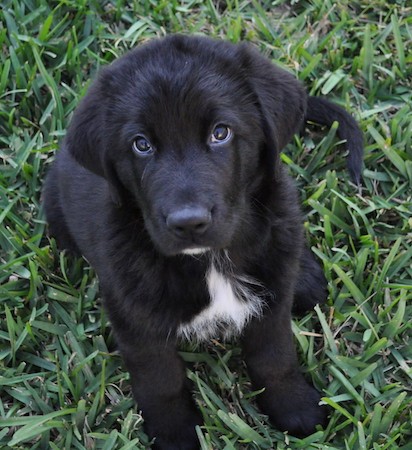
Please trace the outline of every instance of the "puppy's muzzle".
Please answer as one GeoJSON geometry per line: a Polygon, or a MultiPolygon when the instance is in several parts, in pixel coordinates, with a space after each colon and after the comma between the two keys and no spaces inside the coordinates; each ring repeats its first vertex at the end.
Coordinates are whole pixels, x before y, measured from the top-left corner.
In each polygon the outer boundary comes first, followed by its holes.
{"type": "Polygon", "coordinates": [[[212,222],[212,215],[210,210],[201,206],[192,206],[190,207],[186,207],[170,212],[166,218],[166,224],[169,230],[177,237],[187,239],[198,237],[204,234],[211,224],[212,222]]]}

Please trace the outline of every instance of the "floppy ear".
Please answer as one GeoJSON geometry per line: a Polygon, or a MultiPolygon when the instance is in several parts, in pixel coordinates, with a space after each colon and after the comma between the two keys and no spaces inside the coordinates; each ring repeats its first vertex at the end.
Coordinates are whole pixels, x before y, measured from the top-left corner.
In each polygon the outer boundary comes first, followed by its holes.
{"type": "Polygon", "coordinates": [[[102,90],[100,77],[92,86],[77,108],[73,117],[66,136],[65,143],[70,153],[80,165],[94,173],[106,179],[109,184],[110,193],[112,200],[117,206],[121,206],[121,192],[123,188],[115,172],[114,166],[109,157],[105,144],[106,141],[105,136],[106,129],[105,122],[105,112],[107,97],[102,90]]]}
{"type": "Polygon", "coordinates": [[[307,102],[307,94],[300,82],[291,74],[273,64],[248,45],[248,44],[241,45],[243,68],[249,81],[250,86],[256,97],[261,113],[262,126],[265,136],[269,160],[275,169],[275,176],[279,166],[279,153],[289,142],[294,134],[300,129],[305,117],[307,102]]]}

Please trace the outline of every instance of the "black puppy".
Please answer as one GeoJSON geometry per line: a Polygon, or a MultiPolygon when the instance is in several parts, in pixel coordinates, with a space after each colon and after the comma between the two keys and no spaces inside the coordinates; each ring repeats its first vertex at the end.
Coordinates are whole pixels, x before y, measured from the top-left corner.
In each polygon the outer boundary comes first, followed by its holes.
{"type": "Polygon", "coordinates": [[[308,97],[300,83],[290,74],[276,67],[249,47],[198,37],[171,36],[139,47],[104,70],[76,111],[63,146],[48,176],[45,189],[45,209],[51,232],[62,247],[84,255],[97,271],[104,300],[126,367],[130,371],[134,395],[144,415],[146,433],[156,438],[153,449],[186,450],[199,448],[194,426],[203,423],[186,382],[184,366],[176,350],[176,343],[182,338],[202,339],[239,336],[254,389],[266,388],[258,398],[260,406],[276,427],[299,436],[313,433],[316,425],[325,423],[325,410],[319,406],[320,394],[301,376],[291,334],[291,310],[294,297],[297,309],[303,310],[325,300],[325,282],[321,271],[309,252],[303,249],[303,233],[296,189],[280,164],[279,154],[306,118],[325,124],[340,120],[340,135],[348,141],[350,169],[354,180],[360,177],[362,137],[355,121],[342,109],[324,100],[308,97]]]}

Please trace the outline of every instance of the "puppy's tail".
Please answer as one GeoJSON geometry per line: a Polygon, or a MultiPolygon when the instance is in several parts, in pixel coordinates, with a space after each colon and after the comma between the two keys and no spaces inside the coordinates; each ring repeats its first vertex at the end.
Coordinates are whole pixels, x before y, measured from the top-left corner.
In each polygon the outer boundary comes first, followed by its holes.
{"type": "Polygon", "coordinates": [[[360,184],[360,179],[362,167],[363,155],[363,135],[356,121],[349,113],[339,106],[323,98],[319,97],[308,96],[308,100],[306,116],[306,121],[311,121],[318,124],[330,126],[336,121],[339,122],[338,133],[339,138],[346,141],[346,146],[349,152],[347,164],[350,175],[353,181],[358,185],[360,184]]]}

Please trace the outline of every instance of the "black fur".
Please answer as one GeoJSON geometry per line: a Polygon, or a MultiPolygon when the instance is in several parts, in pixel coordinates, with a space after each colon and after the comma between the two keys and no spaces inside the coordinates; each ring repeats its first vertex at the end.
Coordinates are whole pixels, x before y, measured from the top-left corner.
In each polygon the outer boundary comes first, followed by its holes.
{"type": "MultiPolygon", "coordinates": [[[[199,447],[194,427],[202,422],[187,385],[184,366],[176,350],[179,327],[188,323],[211,303],[205,277],[213,263],[230,282],[245,278],[249,294],[260,298],[263,314],[248,321],[240,337],[254,389],[266,388],[259,398],[261,407],[276,427],[300,436],[312,433],[318,424],[325,425],[326,411],[318,405],[321,396],[300,374],[290,326],[293,297],[300,312],[326,300],[326,286],[322,272],[309,251],[303,249],[303,233],[296,189],[279,162],[279,153],[306,118],[328,124],[332,115],[339,118],[342,138],[356,140],[350,148],[351,171],[355,179],[359,178],[362,150],[358,128],[346,112],[324,100],[312,100],[294,76],[276,67],[249,47],[197,37],[172,36],[138,48],[103,70],[76,111],[66,138],[46,181],[44,202],[51,233],[63,247],[84,255],[97,271],[104,300],[125,364],[131,375],[133,393],[144,415],[146,433],[155,439],[154,449],[187,450],[199,447]],[[229,126],[234,135],[224,143],[212,141],[210,137],[217,123],[229,126]],[[137,135],[146,137],[155,151],[145,155],[137,154],[132,144],[137,135]],[[194,257],[181,252],[185,250],[202,247],[209,250],[194,257]]],[[[249,302],[247,294],[238,301],[249,302]]]]}
{"type": "Polygon", "coordinates": [[[338,134],[340,138],[346,140],[346,146],[349,152],[347,161],[348,169],[352,179],[356,184],[360,183],[361,172],[363,157],[363,135],[356,122],[345,110],[323,98],[315,97],[308,97],[308,107],[306,116],[306,120],[325,125],[331,126],[335,121],[339,122],[338,134]]]}

